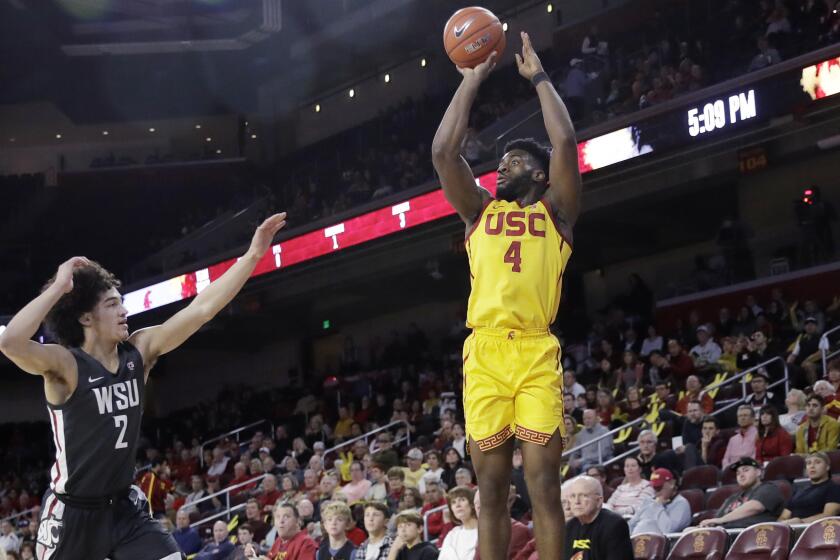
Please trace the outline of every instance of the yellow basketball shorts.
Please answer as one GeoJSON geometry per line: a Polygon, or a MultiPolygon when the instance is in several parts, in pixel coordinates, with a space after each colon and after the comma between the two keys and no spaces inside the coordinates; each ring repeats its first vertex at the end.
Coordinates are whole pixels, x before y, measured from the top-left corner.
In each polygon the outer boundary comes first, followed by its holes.
{"type": "Polygon", "coordinates": [[[476,441],[481,451],[493,449],[514,435],[521,440],[545,446],[557,429],[565,439],[565,426],[563,420],[563,376],[560,362],[561,352],[559,341],[545,329],[531,330],[518,330],[478,328],[465,340],[463,352],[463,394],[467,435],[476,441]]]}

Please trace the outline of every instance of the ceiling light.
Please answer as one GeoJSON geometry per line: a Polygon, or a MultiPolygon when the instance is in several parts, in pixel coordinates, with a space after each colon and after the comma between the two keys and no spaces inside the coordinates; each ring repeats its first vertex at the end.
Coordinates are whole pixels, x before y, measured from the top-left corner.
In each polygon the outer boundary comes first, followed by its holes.
{"type": "Polygon", "coordinates": [[[503,31],[506,32],[507,32],[508,28],[508,23],[506,22],[504,22],[502,26],[503,31]]]}
{"type": "Polygon", "coordinates": [[[62,137],[63,136],[59,133],[58,133],[55,135],[56,139],[61,139],[62,137]]]}
{"type": "Polygon", "coordinates": [[[109,135],[109,131],[107,130],[103,130],[102,133],[103,136],[107,136],[109,135]]]}
{"type": "Polygon", "coordinates": [[[421,68],[425,68],[427,65],[427,60],[424,58],[422,58],[420,62],[420,64],[421,68]]]}
{"type": "Polygon", "coordinates": [[[355,96],[355,91],[352,87],[348,92],[348,96],[351,98],[354,98],[355,96]]]}
{"type": "Polygon", "coordinates": [[[549,14],[553,12],[553,5],[550,3],[548,3],[546,7],[547,13],[549,13],[549,14]]]}
{"type": "Polygon", "coordinates": [[[257,135],[256,134],[252,134],[251,137],[251,139],[257,139],[257,135]]]}
{"type": "Polygon", "coordinates": [[[216,154],[220,154],[222,153],[221,149],[217,149],[216,152],[216,154]]]}
{"type": "Polygon", "coordinates": [[[389,83],[391,79],[389,73],[386,73],[384,76],[384,81],[385,83],[389,83]]]}
{"type": "Polygon", "coordinates": [[[195,127],[195,129],[200,129],[202,128],[201,124],[196,124],[195,127]]]}
{"type": "Polygon", "coordinates": [[[211,142],[212,140],[212,138],[210,137],[206,137],[205,140],[207,142],[211,142]]]}
{"type": "Polygon", "coordinates": [[[153,127],[151,127],[148,129],[150,133],[153,133],[157,130],[153,127]]]}

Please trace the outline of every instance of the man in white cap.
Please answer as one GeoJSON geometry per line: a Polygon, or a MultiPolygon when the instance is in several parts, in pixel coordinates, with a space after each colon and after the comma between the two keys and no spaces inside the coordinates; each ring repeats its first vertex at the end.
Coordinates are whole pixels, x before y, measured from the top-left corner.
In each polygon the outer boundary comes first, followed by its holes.
{"type": "Polygon", "coordinates": [[[404,482],[407,487],[417,488],[420,481],[427,472],[427,470],[422,467],[423,457],[423,452],[418,448],[411,448],[406,455],[406,459],[407,467],[402,467],[405,474],[405,480],[404,482]]]}

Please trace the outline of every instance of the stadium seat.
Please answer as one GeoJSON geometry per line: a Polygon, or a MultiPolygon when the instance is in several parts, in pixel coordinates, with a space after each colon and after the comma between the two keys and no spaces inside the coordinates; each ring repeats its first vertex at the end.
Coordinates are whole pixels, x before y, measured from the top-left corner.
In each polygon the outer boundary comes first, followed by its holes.
{"type": "Polygon", "coordinates": [[[705,509],[705,493],[703,490],[696,488],[691,488],[679,492],[689,503],[692,515],[702,511],[705,509]]]}
{"type": "Polygon", "coordinates": [[[789,560],[836,560],[840,554],[840,517],[832,517],[814,521],[805,530],[796,542],[789,556],[789,560]]]}
{"type": "Polygon", "coordinates": [[[713,465],[705,465],[689,468],[684,472],[680,488],[685,490],[694,488],[703,489],[716,487],[718,484],[719,469],[713,465]]]}
{"type": "Polygon", "coordinates": [[[792,485],[786,480],[772,480],[768,481],[780,488],[781,491],[784,498],[785,503],[789,502],[792,495],[792,485]]]}
{"type": "Polygon", "coordinates": [[[831,465],[831,472],[836,473],[840,472],[840,451],[832,451],[828,453],[830,459],[831,465]]]}
{"type": "Polygon", "coordinates": [[[714,491],[708,498],[706,504],[706,508],[712,510],[717,511],[723,504],[728,497],[738,492],[740,488],[736,485],[726,485],[728,486],[723,486],[714,491]]]}
{"type": "Polygon", "coordinates": [[[726,556],[726,560],[751,560],[755,559],[780,560],[786,560],[790,546],[791,531],[790,526],[780,523],[762,523],[748,527],[738,535],[732,544],[726,556]]]}
{"type": "Polygon", "coordinates": [[[667,560],[682,560],[686,559],[709,560],[723,560],[727,542],[727,534],[724,529],[717,527],[711,528],[698,528],[684,532],[673,546],[667,560]]]}
{"type": "Polygon", "coordinates": [[[634,560],[664,560],[667,548],[667,539],[664,535],[652,533],[641,533],[632,537],[634,556],[634,560]]]}
{"type": "Polygon", "coordinates": [[[792,481],[803,476],[805,462],[802,456],[798,455],[789,455],[775,458],[769,462],[765,469],[764,480],[769,481],[782,479],[792,481]]]}
{"type": "Polygon", "coordinates": [[[721,477],[721,484],[726,485],[735,484],[737,480],[736,471],[728,468],[722,470],[721,477]]]}

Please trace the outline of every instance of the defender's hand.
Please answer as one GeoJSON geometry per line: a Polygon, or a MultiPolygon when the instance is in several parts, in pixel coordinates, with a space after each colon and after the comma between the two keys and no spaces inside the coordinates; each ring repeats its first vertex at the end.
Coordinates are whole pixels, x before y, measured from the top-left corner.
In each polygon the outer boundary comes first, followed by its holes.
{"type": "Polygon", "coordinates": [[[253,254],[259,258],[263,256],[268,249],[274,237],[286,224],[285,220],[286,216],[286,212],[281,212],[266,219],[256,230],[254,235],[248,252],[253,254]]]}
{"type": "Polygon", "coordinates": [[[486,79],[495,67],[496,65],[497,52],[495,50],[485,61],[473,68],[467,68],[455,67],[461,73],[465,80],[471,80],[480,83],[486,79]]]}
{"type": "Polygon", "coordinates": [[[540,61],[532,46],[529,36],[526,32],[521,32],[522,44],[522,51],[521,56],[518,52],[515,56],[518,69],[521,76],[530,81],[537,73],[544,71],[540,61]]]}

